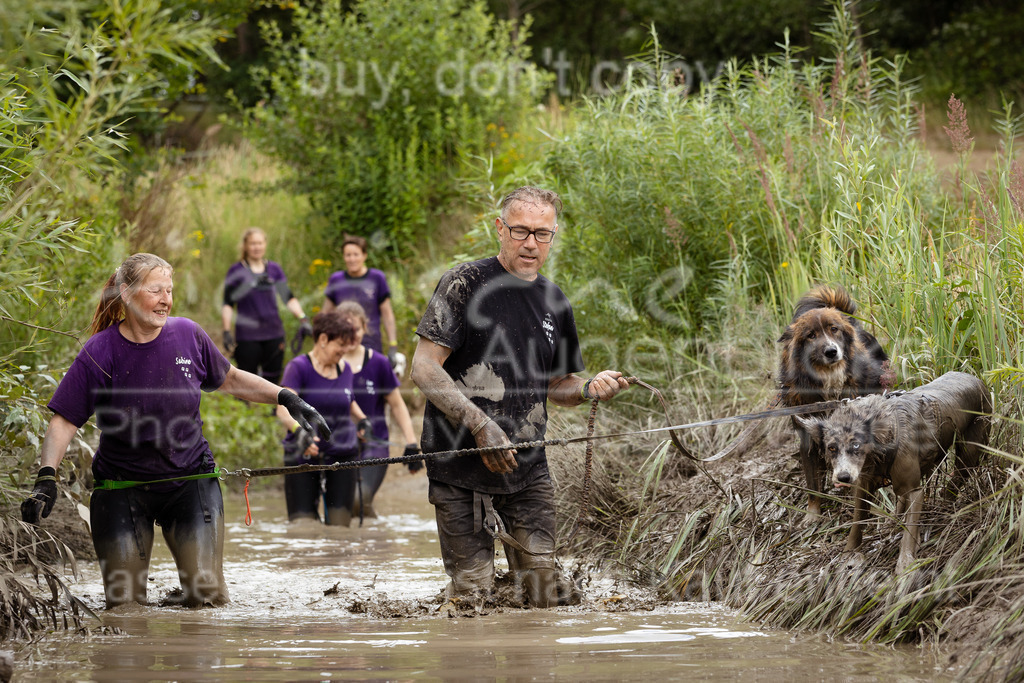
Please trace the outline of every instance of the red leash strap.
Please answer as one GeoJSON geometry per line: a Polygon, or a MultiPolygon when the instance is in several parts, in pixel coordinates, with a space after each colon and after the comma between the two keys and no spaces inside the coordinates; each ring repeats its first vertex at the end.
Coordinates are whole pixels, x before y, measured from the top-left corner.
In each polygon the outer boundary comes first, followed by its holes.
{"type": "Polygon", "coordinates": [[[249,484],[251,480],[247,478],[244,489],[244,493],[246,504],[246,509],[245,524],[250,527],[253,521],[249,500],[248,493],[249,484]]]}

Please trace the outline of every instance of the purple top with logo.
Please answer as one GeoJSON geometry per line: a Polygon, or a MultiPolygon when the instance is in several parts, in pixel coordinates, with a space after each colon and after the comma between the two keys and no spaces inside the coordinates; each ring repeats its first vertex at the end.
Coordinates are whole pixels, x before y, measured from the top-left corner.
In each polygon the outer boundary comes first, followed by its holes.
{"type": "MultiPolygon", "coordinates": [[[[308,354],[294,357],[285,368],[281,386],[295,390],[301,398],[315,408],[323,417],[333,432],[326,448],[322,443],[318,443],[321,456],[326,464],[354,459],[358,453],[356,429],[350,415],[350,408],[353,398],[353,375],[351,367],[342,360],[338,377],[334,379],[325,378],[316,371],[308,354]]],[[[312,462],[310,458],[303,456],[300,462],[312,462]]],[[[290,440],[295,436],[290,433],[285,440],[290,440]]]]}
{"type": "Polygon", "coordinates": [[[122,335],[116,323],[87,340],[47,405],[52,410],[80,428],[94,413],[101,436],[92,467],[97,479],[149,480],[213,471],[213,458],[204,458],[210,449],[203,435],[200,409],[201,391],[213,391],[222,385],[231,366],[201,327],[187,318],[169,317],[156,339],[145,343],[131,342],[122,335]]]}
{"type": "Polygon", "coordinates": [[[285,303],[293,297],[287,283],[287,279],[281,267],[276,262],[266,261],[264,273],[254,274],[244,262],[238,261],[230,267],[225,278],[224,287],[224,305],[237,306],[237,317],[235,325],[235,336],[238,341],[262,341],[285,337],[284,327],[278,312],[277,301],[278,294],[285,303]]]}
{"type": "MultiPolygon", "coordinates": [[[[386,398],[399,384],[390,363],[382,353],[375,352],[371,355],[367,350],[364,354],[363,366],[360,371],[354,375],[354,393],[356,402],[371,421],[373,438],[382,441],[388,441],[389,433],[385,412],[386,398]]],[[[388,446],[384,444],[369,444],[363,448],[361,459],[368,459],[388,457],[388,446]]]]}
{"type": "Polygon", "coordinates": [[[358,277],[352,277],[345,271],[337,271],[330,276],[324,295],[336,305],[344,301],[354,301],[363,307],[368,319],[367,330],[362,344],[379,352],[383,349],[380,328],[380,305],[391,296],[384,272],[370,267],[365,275],[358,277]]]}

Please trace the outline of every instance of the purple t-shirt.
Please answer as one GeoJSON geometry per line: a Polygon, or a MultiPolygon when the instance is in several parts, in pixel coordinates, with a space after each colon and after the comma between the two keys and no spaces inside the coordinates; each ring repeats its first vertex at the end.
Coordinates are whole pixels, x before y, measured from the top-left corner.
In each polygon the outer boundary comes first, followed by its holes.
{"type": "Polygon", "coordinates": [[[187,318],[169,317],[156,339],[145,343],[134,343],[123,337],[116,323],[92,337],[84,344],[47,406],[80,428],[94,413],[101,436],[93,464],[96,479],[152,480],[214,470],[208,444],[203,435],[200,409],[201,391],[213,391],[223,384],[230,365],[201,327],[187,318]]]}
{"type": "Polygon", "coordinates": [[[337,271],[330,276],[324,295],[336,305],[344,301],[356,301],[364,310],[368,319],[367,331],[362,342],[364,346],[379,351],[383,350],[380,328],[380,305],[390,297],[390,290],[383,272],[377,269],[370,268],[362,277],[352,277],[345,271],[337,271]]]}
{"type": "Polygon", "coordinates": [[[278,312],[277,301],[278,294],[286,303],[291,297],[291,293],[286,283],[287,279],[278,263],[271,261],[266,261],[264,273],[254,274],[245,263],[238,261],[230,267],[225,278],[224,287],[224,305],[237,306],[237,317],[235,325],[235,336],[238,341],[262,341],[284,337],[284,327],[278,312]]]}
{"type": "MultiPolygon", "coordinates": [[[[358,451],[356,429],[350,415],[350,408],[353,397],[353,375],[351,367],[343,361],[340,365],[341,371],[336,379],[325,378],[316,371],[308,354],[293,358],[285,368],[281,386],[295,390],[300,397],[316,409],[323,417],[333,432],[328,444],[317,443],[326,464],[350,460],[356,457],[358,451]]],[[[311,462],[309,458],[303,456],[302,462],[311,462]]],[[[294,434],[289,434],[284,441],[292,439],[294,434]]]]}
{"type": "MultiPolygon", "coordinates": [[[[362,369],[354,375],[354,393],[356,402],[371,421],[373,436],[378,440],[387,441],[389,437],[385,408],[387,395],[400,385],[387,358],[381,353],[375,351],[369,359],[365,352],[362,369]]],[[[388,446],[384,444],[370,444],[364,447],[361,458],[366,459],[388,457],[388,446]]]]}

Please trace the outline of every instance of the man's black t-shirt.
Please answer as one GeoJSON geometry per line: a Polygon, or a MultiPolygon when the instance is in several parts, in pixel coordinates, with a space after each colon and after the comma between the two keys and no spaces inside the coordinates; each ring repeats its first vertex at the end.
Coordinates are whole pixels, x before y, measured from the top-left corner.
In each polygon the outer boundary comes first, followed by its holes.
{"type": "MultiPolygon", "coordinates": [[[[417,334],[452,351],[443,367],[461,392],[493,419],[514,443],[545,439],[547,418],[546,403],[549,380],[584,369],[571,305],[558,287],[539,274],[534,281],[524,281],[507,272],[496,257],[458,265],[442,276],[417,330],[417,334]]],[[[507,475],[488,472],[479,455],[453,456],[426,461],[430,479],[491,494],[515,493],[548,470],[543,447],[517,451],[518,468],[507,475]]],[[[422,445],[425,452],[472,448],[477,445],[469,430],[453,422],[429,401],[425,409],[422,445]]]]}

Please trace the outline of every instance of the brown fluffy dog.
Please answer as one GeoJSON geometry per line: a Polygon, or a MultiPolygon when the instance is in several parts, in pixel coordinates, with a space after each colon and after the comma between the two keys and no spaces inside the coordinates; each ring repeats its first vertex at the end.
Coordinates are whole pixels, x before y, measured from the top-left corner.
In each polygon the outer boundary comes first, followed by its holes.
{"type": "Polygon", "coordinates": [[[949,372],[930,383],[906,393],[889,396],[868,396],[841,406],[828,418],[795,418],[798,425],[817,447],[821,447],[832,465],[832,483],[838,487],[856,487],[854,516],[846,547],[849,552],[860,546],[868,498],[889,479],[898,498],[897,513],[905,513],[905,528],[896,569],[901,574],[915,561],[919,543],[919,520],[923,505],[922,478],[928,477],[956,441],[954,489],[962,480],[967,468],[977,466],[980,448],[987,444],[992,404],[987,387],[978,379],[965,373],[949,372]]]}
{"type": "MultiPolygon", "coordinates": [[[[780,405],[795,406],[836,399],[878,393],[893,387],[895,378],[889,367],[888,357],[874,336],[865,331],[853,317],[857,307],[846,291],[839,287],[820,286],[811,290],[798,302],[791,322],[778,341],[782,346],[778,376],[780,405]]],[[[823,489],[824,458],[802,430],[801,434],[800,457],[809,492],[809,514],[820,515],[820,493],[823,489]]]]}

